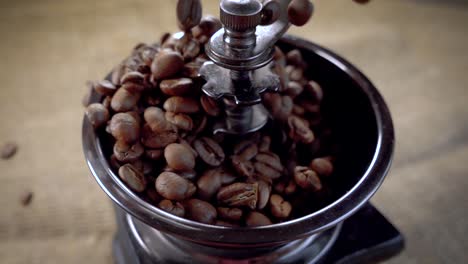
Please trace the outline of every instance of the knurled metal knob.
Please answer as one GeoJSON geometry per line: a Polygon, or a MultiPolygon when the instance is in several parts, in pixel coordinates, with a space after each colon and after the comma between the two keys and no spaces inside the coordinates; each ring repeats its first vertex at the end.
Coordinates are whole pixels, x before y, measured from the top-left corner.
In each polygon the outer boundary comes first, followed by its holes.
{"type": "Polygon", "coordinates": [[[260,1],[256,0],[223,0],[220,5],[220,19],[225,28],[232,31],[242,32],[252,30],[261,23],[261,19],[262,5],[260,1]]]}

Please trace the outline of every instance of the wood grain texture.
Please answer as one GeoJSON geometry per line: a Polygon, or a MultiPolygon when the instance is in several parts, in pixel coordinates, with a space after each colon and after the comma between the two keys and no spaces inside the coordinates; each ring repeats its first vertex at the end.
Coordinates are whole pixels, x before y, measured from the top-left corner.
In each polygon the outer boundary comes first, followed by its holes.
{"type": "MultiPolygon", "coordinates": [[[[22,0],[0,2],[0,79],[2,83],[0,90],[0,142],[12,140],[19,144],[18,153],[9,161],[0,161],[1,180],[0,189],[0,258],[2,263],[84,263],[112,263],[110,241],[115,227],[111,203],[89,174],[81,149],[81,121],[83,113],[80,101],[85,89],[85,81],[101,78],[139,42],[154,42],[163,32],[176,30],[175,1],[111,0],[90,1],[22,0]],[[24,190],[32,190],[35,198],[28,207],[21,207],[20,198],[24,190]]],[[[347,58],[363,70],[382,92],[393,114],[398,139],[393,168],[384,184],[373,200],[377,207],[393,221],[407,237],[407,248],[403,254],[388,263],[462,263],[468,261],[468,195],[468,60],[466,28],[468,24],[468,5],[466,1],[376,0],[367,6],[354,5],[350,0],[315,1],[316,11],[311,23],[302,28],[293,28],[290,32],[328,47],[347,58]]],[[[203,14],[217,14],[217,0],[205,0],[203,14]]]]}

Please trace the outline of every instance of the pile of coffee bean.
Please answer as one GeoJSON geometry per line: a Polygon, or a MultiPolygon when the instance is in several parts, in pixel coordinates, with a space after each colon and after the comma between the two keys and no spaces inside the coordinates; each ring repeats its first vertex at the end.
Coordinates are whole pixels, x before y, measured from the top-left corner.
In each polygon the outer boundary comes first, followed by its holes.
{"type": "Polygon", "coordinates": [[[308,66],[299,49],[285,53],[277,47],[271,66],[273,71],[280,76],[281,85],[279,93],[263,94],[263,104],[270,111],[272,119],[263,130],[240,137],[213,133],[216,123],[224,120],[223,105],[202,93],[201,88],[205,81],[197,74],[201,65],[208,60],[203,46],[222,25],[217,18],[210,16],[201,18],[201,9],[196,8],[197,1],[178,1],[196,5],[190,9],[178,9],[179,26],[183,32],[174,35],[164,34],[158,44],[139,44],[133,50],[130,56],[114,68],[108,79],[89,83],[89,87],[102,96],[100,103],[90,103],[90,96],[85,97],[86,116],[101,136],[102,141],[110,141],[113,147],[107,151],[109,164],[124,183],[146,201],[171,214],[207,224],[232,227],[269,225],[293,219],[311,212],[320,199],[326,199],[326,181],[333,173],[333,149],[329,143],[331,133],[321,112],[321,103],[324,96],[321,86],[307,77],[308,66]]]}

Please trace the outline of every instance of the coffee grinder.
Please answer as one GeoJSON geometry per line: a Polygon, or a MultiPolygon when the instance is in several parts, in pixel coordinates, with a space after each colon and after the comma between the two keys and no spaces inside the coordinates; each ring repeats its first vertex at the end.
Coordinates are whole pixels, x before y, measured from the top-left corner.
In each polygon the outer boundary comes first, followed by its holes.
{"type": "MultiPolygon", "coordinates": [[[[269,115],[261,103],[261,94],[265,92],[276,92],[279,86],[279,78],[266,67],[272,59],[275,44],[285,51],[299,49],[313,72],[308,73],[324,87],[327,98],[324,102],[325,110],[343,150],[337,160],[335,175],[337,179],[331,186],[337,194],[333,202],[313,213],[300,218],[269,226],[250,228],[233,228],[208,225],[181,218],[167,213],[141,199],[122,183],[118,176],[112,171],[104,154],[100,135],[85,118],[83,124],[83,147],[87,163],[97,182],[114,203],[118,228],[113,243],[113,253],[116,264],[188,263],[371,263],[387,259],[400,252],[404,245],[403,236],[368,201],[380,186],[390,167],[394,145],[394,133],[390,113],[382,97],[372,83],[353,65],[329,50],[306,40],[292,36],[284,35],[290,25],[287,10],[291,0],[260,1],[256,0],[222,0],[220,4],[220,17],[223,27],[211,37],[205,49],[211,61],[204,64],[199,72],[206,82],[201,90],[208,96],[224,103],[226,112],[224,120],[217,124],[213,132],[242,136],[260,129],[269,121],[269,115]]],[[[93,100],[98,101],[100,96],[93,94],[93,100]]]]}

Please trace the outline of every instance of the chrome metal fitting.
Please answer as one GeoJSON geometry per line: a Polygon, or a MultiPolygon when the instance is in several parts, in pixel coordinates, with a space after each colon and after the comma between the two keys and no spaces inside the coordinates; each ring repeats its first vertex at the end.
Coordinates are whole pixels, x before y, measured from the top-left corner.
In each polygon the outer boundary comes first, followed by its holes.
{"type": "Polygon", "coordinates": [[[262,2],[258,0],[220,0],[220,19],[224,27],[214,34],[206,46],[206,52],[212,61],[204,64],[200,71],[201,76],[205,78],[206,82],[202,89],[205,94],[224,103],[226,114],[225,122],[218,124],[214,132],[220,132],[232,134],[244,134],[261,129],[268,121],[268,113],[261,103],[261,94],[267,91],[274,92],[279,89],[279,77],[272,73],[267,66],[272,60],[275,44],[287,30],[290,25],[288,18],[287,9],[291,0],[270,0],[262,2]]]}

